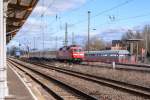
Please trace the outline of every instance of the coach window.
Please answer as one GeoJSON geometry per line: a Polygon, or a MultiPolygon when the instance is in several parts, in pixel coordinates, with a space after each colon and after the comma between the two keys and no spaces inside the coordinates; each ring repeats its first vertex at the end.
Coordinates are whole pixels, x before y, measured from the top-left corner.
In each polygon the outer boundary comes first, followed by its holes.
{"type": "Polygon", "coordinates": [[[117,56],[119,56],[118,52],[116,55],[117,56]]]}
{"type": "Polygon", "coordinates": [[[63,48],[58,49],[61,51],[62,49],[63,48]]]}
{"type": "Polygon", "coordinates": [[[82,50],[81,49],[77,49],[77,52],[81,52],[82,50]]]}

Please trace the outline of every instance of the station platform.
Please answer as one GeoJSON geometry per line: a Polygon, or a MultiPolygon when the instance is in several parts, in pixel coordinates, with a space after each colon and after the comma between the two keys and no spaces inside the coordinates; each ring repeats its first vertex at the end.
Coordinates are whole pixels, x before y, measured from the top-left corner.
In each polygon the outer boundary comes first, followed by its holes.
{"type": "Polygon", "coordinates": [[[35,100],[25,85],[14,71],[14,70],[11,69],[10,66],[7,65],[7,83],[8,81],[7,85],[8,83],[9,95],[7,99],[4,100],[35,100]]]}

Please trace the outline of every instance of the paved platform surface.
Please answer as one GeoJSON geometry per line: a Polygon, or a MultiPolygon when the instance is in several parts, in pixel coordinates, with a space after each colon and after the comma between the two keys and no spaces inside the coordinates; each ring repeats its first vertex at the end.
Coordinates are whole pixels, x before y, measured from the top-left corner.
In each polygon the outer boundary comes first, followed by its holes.
{"type": "Polygon", "coordinates": [[[14,99],[8,99],[11,100],[34,100],[32,96],[28,90],[19,78],[12,69],[8,66],[7,69],[7,75],[8,85],[9,91],[9,95],[13,95],[12,96],[16,98],[14,99]]]}

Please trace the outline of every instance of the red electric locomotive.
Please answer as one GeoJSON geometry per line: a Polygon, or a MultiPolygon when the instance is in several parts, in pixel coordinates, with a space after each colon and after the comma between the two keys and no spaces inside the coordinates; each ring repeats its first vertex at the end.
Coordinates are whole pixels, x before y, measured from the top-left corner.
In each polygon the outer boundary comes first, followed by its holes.
{"type": "Polygon", "coordinates": [[[73,62],[81,62],[84,58],[84,52],[81,46],[75,45],[71,45],[69,46],[65,46],[59,49],[59,50],[57,54],[57,59],[60,60],[65,60],[73,62]]]}

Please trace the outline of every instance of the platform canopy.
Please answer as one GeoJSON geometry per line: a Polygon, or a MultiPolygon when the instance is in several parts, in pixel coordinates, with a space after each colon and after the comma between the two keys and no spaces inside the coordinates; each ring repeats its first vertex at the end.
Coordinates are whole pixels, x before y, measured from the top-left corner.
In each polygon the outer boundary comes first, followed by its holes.
{"type": "Polygon", "coordinates": [[[7,40],[6,38],[7,42],[8,43],[12,38],[12,37],[16,35],[16,34],[23,25],[28,17],[29,16],[36,5],[38,1],[39,0],[4,0],[4,2],[8,2],[7,10],[7,14],[5,15],[7,15],[6,19],[7,17],[6,22],[6,30],[7,34],[6,32],[7,40]]]}
{"type": "Polygon", "coordinates": [[[130,42],[134,42],[145,41],[142,39],[128,39],[125,41],[130,42]]]}

